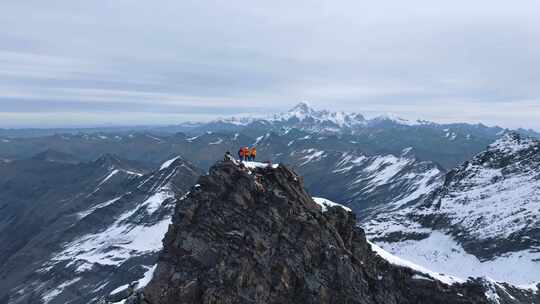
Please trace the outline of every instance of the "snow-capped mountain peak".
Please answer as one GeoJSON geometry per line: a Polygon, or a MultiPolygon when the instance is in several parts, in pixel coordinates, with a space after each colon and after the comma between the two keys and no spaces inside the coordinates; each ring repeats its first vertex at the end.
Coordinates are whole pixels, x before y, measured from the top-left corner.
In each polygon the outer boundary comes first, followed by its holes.
{"type": "Polygon", "coordinates": [[[299,103],[290,110],[289,112],[296,113],[310,114],[316,111],[314,111],[314,110],[307,101],[304,101],[299,103]]]}
{"type": "Polygon", "coordinates": [[[287,112],[276,114],[269,118],[268,121],[280,124],[288,124],[290,127],[297,128],[308,131],[327,132],[337,132],[356,127],[366,125],[366,120],[361,114],[344,112],[340,111],[334,112],[326,110],[316,110],[310,107],[308,103],[304,102],[301,102],[287,112]]]}

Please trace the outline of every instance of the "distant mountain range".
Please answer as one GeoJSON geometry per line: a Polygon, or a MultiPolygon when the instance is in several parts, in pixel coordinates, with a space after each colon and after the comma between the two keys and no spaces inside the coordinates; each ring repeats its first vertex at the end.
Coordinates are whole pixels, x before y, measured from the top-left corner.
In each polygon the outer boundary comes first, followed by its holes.
{"type": "Polygon", "coordinates": [[[172,210],[198,178],[228,151],[235,155],[238,147],[257,146],[259,161],[285,164],[300,175],[310,195],[329,199],[347,206],[357,213],[359,221],[369,238],[386,250],[437,272],[453,274],[462,277],[483,275],[534,290],[540,271],[540,191],[540,147],[536,132],[466,124],[443,125],[422,121],[411,122],[394,117],[367,119],[358,114],[314,110],[305,104],[299,104],[290,111],[261,118],[234,118],[218,120],[207,124],[191,124],[182,132],[149,129],[64,133],[27,137],[0,137],[0,244],[0,303],[61,303],[84,295],[78,303],[92,302],[121,285],[148,278],[161,247],[161,239],[171,219],[172,210]]]}
{"type": "MultiPolygon", "coordinates": [[[[448,137],[469,136],[492,135],[509,130],[497,126],[489,127],[482,124],[457,123],[441,124],[424,120],[409,121],[394,114],[388,114],[375,117],[367,120],[362,114],[339,111],[335,112],[327,110],[316,110],[310,107],[308,103],[302,102],[286,112],[271,114],[255,117],[231,117],[218,119],[208,122],[186,122],[175,125],[163,126],[125,126],[111,127],[38,129],[34,128],[18,129],[0,129],[0,138],[42,137],[58,134],[84,134],[109,133],[123,134],[135,132],[149,133],[163,135],[178,133],[195,134],[201,134],[209,131],[216,132],[222,131],[235,132],[262,128],[266,131],[285,131],[292,128],[318,133],[349,134],[361,133],[367,129],[402,126],[409,127],[435,128],[445,130],[448,137]]],[[[530,129],[513,130],[526,135],[540,138],[540,132],[530,129]]]]}
{"type": "MultiPolygon", "coordinates": [[[[439,124],[423,121],[410,122],[400,118],[384,116],[368,120],[361,115],[340,112],[316,111],[304,103],[300,103],[288,112],[271,115],[266,118],[234,118],[218,120],[208,123],[178,125],[172,129],[154,128],[129,130],[125,129],[96,130],[82,133],[78,130],[62,132],[51,130],[55,134],[46,136],[14,138],[0,135],[0,159],[7,160],[33,156],[37,152],[48,149],[75,155],[82,160],[88,161],[94,159],[104,153],[113,153],[126,158],[157,164],[162,159],[175,154],[182,155],[200,167],[207,168],[225,149],[236,150],[239,145],[253,145],[257,143],[257,139],[275,135],[288,142],[304,141],[304,146],[317,147],[328,143],[320,150],[359,151],[368,155],[400,155],[404,149],[412,148],[414,154],[419,160],[436,162],[445,169],[450,169],[469,159],[509,131],[498,127],[489,127],[479,124],[439,124]]],[[[273,150],[263,157],[274,160],[281,151],[273,150]]],[[[517,130],[525,135],[540,137],[538,133],[531,130],[517,130]]]]}

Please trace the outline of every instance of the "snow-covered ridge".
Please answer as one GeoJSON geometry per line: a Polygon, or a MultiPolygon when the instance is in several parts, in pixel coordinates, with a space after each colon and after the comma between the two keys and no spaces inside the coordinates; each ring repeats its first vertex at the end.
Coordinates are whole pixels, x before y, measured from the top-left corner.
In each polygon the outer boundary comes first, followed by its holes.
{"type": "Polygon", "coordinates": [[[358,125],[365,125],[366,123],[365,119],[362,115],[354,113],[348,113],[339,111],[337,112],[333,112],[325,110],[319,111],[315,110],[309,106],[309,104],[305,102],[301,102],[293,108],[287,112],[276,114],[266,119],[270,121],[287,121],[291,119],[296,119],[301,122],[309,119],[319,123],[332,123],[340,127],[350,127],[358,125]]]}
{"type": "Polygon", "coordinates": [[[371,246],[373,251],[381,257],[389,262],[394,265],[400,266],[412,269],[428,276],[422,279],[428,279],[430,278],[435,279],[449,285],[456,283],[462,283],[466,281],[462,279],[457,277],[434,272],[424,267],[418,265],[414,263],[398,257],[386,251],[373,243],[368,241],[371,246]]]}
{"type": "Polygon", "coordinates": [[[173,158],[164,162],[161,166],[159,170],[163,170],[169,168],[174,162],[175,161],[181,158],[181,156],[177,156],[173,158]]]}
{"type": "Polygon", "coordinates": [[[521,135],[514,133],[507,133],[501,138],[489,146],[489,150],[498,151],[502,153],[516,153],[524,150],[529,149],[535,145],[540,146],[540,141],[529,137],[522,137],[521,135]]]}
{"type": "Polygon", "coordinates": [[[540,227],[540,221],[534,220],[540,213],[540,181],[537,176],[537,171],[540,166],[540,141],[513,133],[509,133],[488,147],[487,151],[479,154],[470,162],[454,170],[454,177],[447,182],[446,195],[442,195],[436,212],[447,216],[451,223],[469,230],[472,236],[479,239],[502,238],[507,238],[516,233],[540,227]]]}
{"type": "Polygon", "coordinates": [[[254,168],[266,168],[270,167],[274,169],[279,167],[278,166],[280,165],[276,164],[272,164],[259,162],[249,161],[242,161],[242,163],[245,167],[253,169],[254,168]]]}
{"type": "Polygon", "coordinates": [[[340,207],[349,212],[351,212],[353,211],[349,208],[343,205],[336,203],[324,198],[317,197],[313,197],[313,200],[322,208],[322,212],[325,212],[329,209],[327,208],[336,207],[340,207]]]}
{"type": "Polygon", "coordinates": [[[530,285],[540,282],[540,259],[535,232],[540,226],[540,181],[537,176],[540,166],[540,148],[539,141],[514,134],[507,134],[502,138],[491,145],[488,149],[449,173],[444,184],[435,189],[433,195],[415,205],[397,210],[386,209],[363,224],[366,233],[387,251],[433,270],[451,274],[462,277],[475,276],[485,276],[500,282],[506,282],[516,285],[530,285]],[[438,221],[432,227],[432,221],[438,221]]]}
{"type": "Polygon", "coordinates": [[[364,127],[370,125],[375,125],[388,122],[399,125],[412,126],[416,125],[431,124],[431,122],[416,120],[418,121],[410,121],[393,114],[387,114],[375,117],[371,119],[367,119],[362,115],[358,113],[338,111],[318,110],[313,109],[307,102],[301,102],[287,112],[283,112],[260,117],[236,117],[219,119],[212,122],[217,123],[226,123],[238,126],[245,126],[251,123],[258,121],[277,123],[291,122],[302,125],[304,128],[336,132],[342,129],[351,129],[364,127]]]}

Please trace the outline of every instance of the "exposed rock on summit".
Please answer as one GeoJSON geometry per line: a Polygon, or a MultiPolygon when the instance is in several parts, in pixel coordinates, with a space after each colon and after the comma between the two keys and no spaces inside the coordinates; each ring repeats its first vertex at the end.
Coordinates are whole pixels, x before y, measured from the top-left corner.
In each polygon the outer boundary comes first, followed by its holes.
{"type": "Polygon", "coordinates": [[[373,252],[361,228],[357,227],[355,215],[338,206],[330,207],[324,212],[304,190],[302,179],[287,167],[244,166],[228,161],[218,163],[205,175],[185,198],[178,202],[173,219],[164,240],[164,247],[152,280],[144,290],[144,303],[203,303],[207,304],[228,303],[402,303],[489,303],[482,286],[473,282],[449,286],[415,270],[392,265],[373,252]]]}

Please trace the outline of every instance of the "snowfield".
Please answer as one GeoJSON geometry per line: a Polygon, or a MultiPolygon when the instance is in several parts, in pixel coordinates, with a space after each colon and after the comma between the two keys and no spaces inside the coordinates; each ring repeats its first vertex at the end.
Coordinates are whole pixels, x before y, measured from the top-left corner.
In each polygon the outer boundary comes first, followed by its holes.
{"type": "Polygon", "coordinates": [[[481,261],[473,255],[469,254],[450,236],[438,231],[430,231],[429,238],[419,241],[415,241],[411,240],[393,243],[379,242],[376,244],[388,252],[438,273],[446,273],[463,278],[483,276],[501,282],[506,282],[516,285],[534,285],[540,282],[540,262],[534,262],[533,259],[540,259],[540,253],[529,251],[521,251],[508,254],[490,261],[481,261]]]}
{"type": "Polygon", "coordinates": [[[428,279],[430,278],[438,280],[446,284],[451,285],[455,283],[462,283],[466,281],[460,278],[435,272],[404,259],[396,256],[386,251],[382,248],[378,246],[371,242],[369,242],[372,247],[372,250],[384,259],[394,265],[406,267],[412,269],[421,273],[427,275],[427,277],[423,276],[418,276],[417,279],[428,279]]]}

